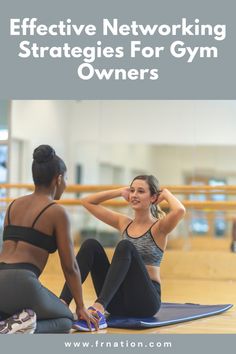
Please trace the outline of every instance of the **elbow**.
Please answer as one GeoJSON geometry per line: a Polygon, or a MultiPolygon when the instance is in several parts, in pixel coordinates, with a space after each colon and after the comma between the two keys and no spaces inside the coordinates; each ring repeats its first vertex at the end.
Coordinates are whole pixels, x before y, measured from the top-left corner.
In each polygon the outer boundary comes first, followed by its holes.
{"type": "Polygon", "coordinates": [[[68,276],[72,276],[78,273],[78,266],[76,262],[73,262],[73,263],[69,265],[65,265],[64,263],[63,268],[64,273],[68,276]]]}
{"type": "Polygon", "coordinates": [[[89,207],[90,204],[91,206],[91,203],[86,199],[88,198],[84,198],[82,199],[81,200],[81,205],[86,209],[90,208],[89,207]]]}
{"type": "Polygon", "coordinates": [[[89,206],[98,204],[91,200],[90,199],[89,195],[88,197],[82,198],[81,201],[81,205],[87,209],[89,208],[89,206]]]}
{"type": "Polygon", "coordinates": [[[186,210],[184,206],[183,205],[179,207],[177,211],[176,211],[179,218],[180,219],[184,218],[186,214],[186,210]]]}
{"type": "Polygon", "coordinates": [[[83,198],[80,200],[81,204],[81,205],[85,207],[88,203],[86,196],[85,198],[83,198]]]}

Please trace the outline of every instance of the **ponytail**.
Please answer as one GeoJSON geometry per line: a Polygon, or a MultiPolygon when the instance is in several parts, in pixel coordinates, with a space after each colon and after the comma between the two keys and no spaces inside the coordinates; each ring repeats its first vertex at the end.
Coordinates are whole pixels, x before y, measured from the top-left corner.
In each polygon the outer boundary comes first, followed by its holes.
{"type": "Polygon", "coordinates": [[[159,220],[159,219],[163,219],[164,218],[166,214],[165,213],[160,207],[160,206],[155,204],[151,204],[151,207],[150,207],[152,215],[159,220]]]}

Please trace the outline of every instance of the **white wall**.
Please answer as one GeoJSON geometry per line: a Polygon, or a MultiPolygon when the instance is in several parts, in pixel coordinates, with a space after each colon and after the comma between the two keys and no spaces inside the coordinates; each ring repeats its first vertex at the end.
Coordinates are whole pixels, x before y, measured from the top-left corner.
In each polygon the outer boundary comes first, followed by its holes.
{"type": "MultiPolygon", "coordinates": [[[[124,182],[132,176],[132,171],[141,170],[155,171],[166,183],[182,183],[182,169],[193,171],[200,166],[205,168],[219,164],[215,151],[214,149],[207,159],[207,151],[198,158],[196,146],[223,146],[236,145],[236,101],[12,101],[12,138],[22,140],[24,144],[22,160],[22,182],[31,182],[30,164],[33,148],[40,144],[45,143],[51,144],[60,156],[65,159],[69,172],[69,182],[74,184],[76,164],[83,164],[83,183],[102,183],[99,179],[99,164],[106,163],[118,167],[122,167],[124,171],[124,182]],[[176,149],[168,150],[168,146],[181,146],[180,150],[176,149]]],[[[233,169],[234,161],[234,153],[229,154],[228,163],[233,169]]],[[[15,175],[13,161],[10,165],[12,182],[15,175]]],[[[226,156],[220,160],[220,164],[227,164],[226,156]]]]}
{"type": "Polygon", "coordinates": [[[110,143],[129,143],[151,144],[186,145],[184,144],[213,145],[223,144],[230,145],[236,145],[235,133],[236,129],[236,101],[79,101],[74,105],[73,116],[73,125],[72,138],[75,133],[78,139],[93,141],[95,140],[110,143]]]}
{"type": "MultiPolygon", "coordinates": [[[[21,163],[22,163],[24,167],[22,171],[22,182],[32,182],[30,168],[31,170],[32,153],[34,148],[41,144],[49,144],[53,146],[58,154],[59,155],[66,159],[68,152],[67,153],[69,139],[68,134],[68,125],[67,121],[69,108],[68,102],[58,101],[12,101],[11,112],[11,135],[13,140],[23,141],[23,154],[21,163]]],[[[14,156],[11,160],[10,169],[11,173],[10,175],[11,181],[14,181],[14,156]]]]}
{"type": "Polygon", "coordinates": [[[151,152],[151,159],[153,163],[150,169],[150,173],[152,173],[158,177],[161,184],[186,184],[185,176],[191,176],[198,175],[209,177],[222,178],[226,178],[229,184],[236,184],[236,146],[191,146],[153,146],[151,152]]]}

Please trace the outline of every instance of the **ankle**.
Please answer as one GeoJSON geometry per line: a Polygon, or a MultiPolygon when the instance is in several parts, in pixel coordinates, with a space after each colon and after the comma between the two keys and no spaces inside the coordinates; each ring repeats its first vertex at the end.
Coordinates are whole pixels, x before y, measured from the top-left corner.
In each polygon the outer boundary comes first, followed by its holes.
{"type": "Polygon", "coordinates": [[[91,306],[102,313],[106,312],[105,311],[105,310],[102,304],[101,304],[97,302],[96,302],[91,306]]]}

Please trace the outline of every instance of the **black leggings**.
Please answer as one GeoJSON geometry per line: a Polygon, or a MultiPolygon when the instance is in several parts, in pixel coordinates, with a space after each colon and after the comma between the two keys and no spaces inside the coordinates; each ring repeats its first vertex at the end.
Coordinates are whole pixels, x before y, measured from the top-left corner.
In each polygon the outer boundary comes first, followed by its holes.
{"type": "MultiPolygon", "coordinates": [[[[92,278],[96,293],[98,297],[96,301],[102,304],[107,311],[113,315],[126,316],[143,317],[152,316],[158,312],[161,304],[161,291],[159,283],[151,280],[144,264],[136,249],[132,243],[127,240],[123,240],[119,242],[115,250],[111,265],[103,248],[100,243],[93,239],[89,239],[83,243],[76,257],[81,273],[82,282],[84,282],[90,271],[92,278]]],[[[71,293],[66,283],[60,296],[69,306],[72,299],[71,293]]]]}
{"type": "Polygon", "coordinates": [[[4,319],[27,308],[31,309],[37,314],[37,325],[35,333],[66,333],[70,331],[73,323],[73,315],[67,306],[55,295],[41,284],[38,279],[40,272],[34,265],[26,263],[7,264],[2,262],[0,264],[0,317],[4,319]]]}

